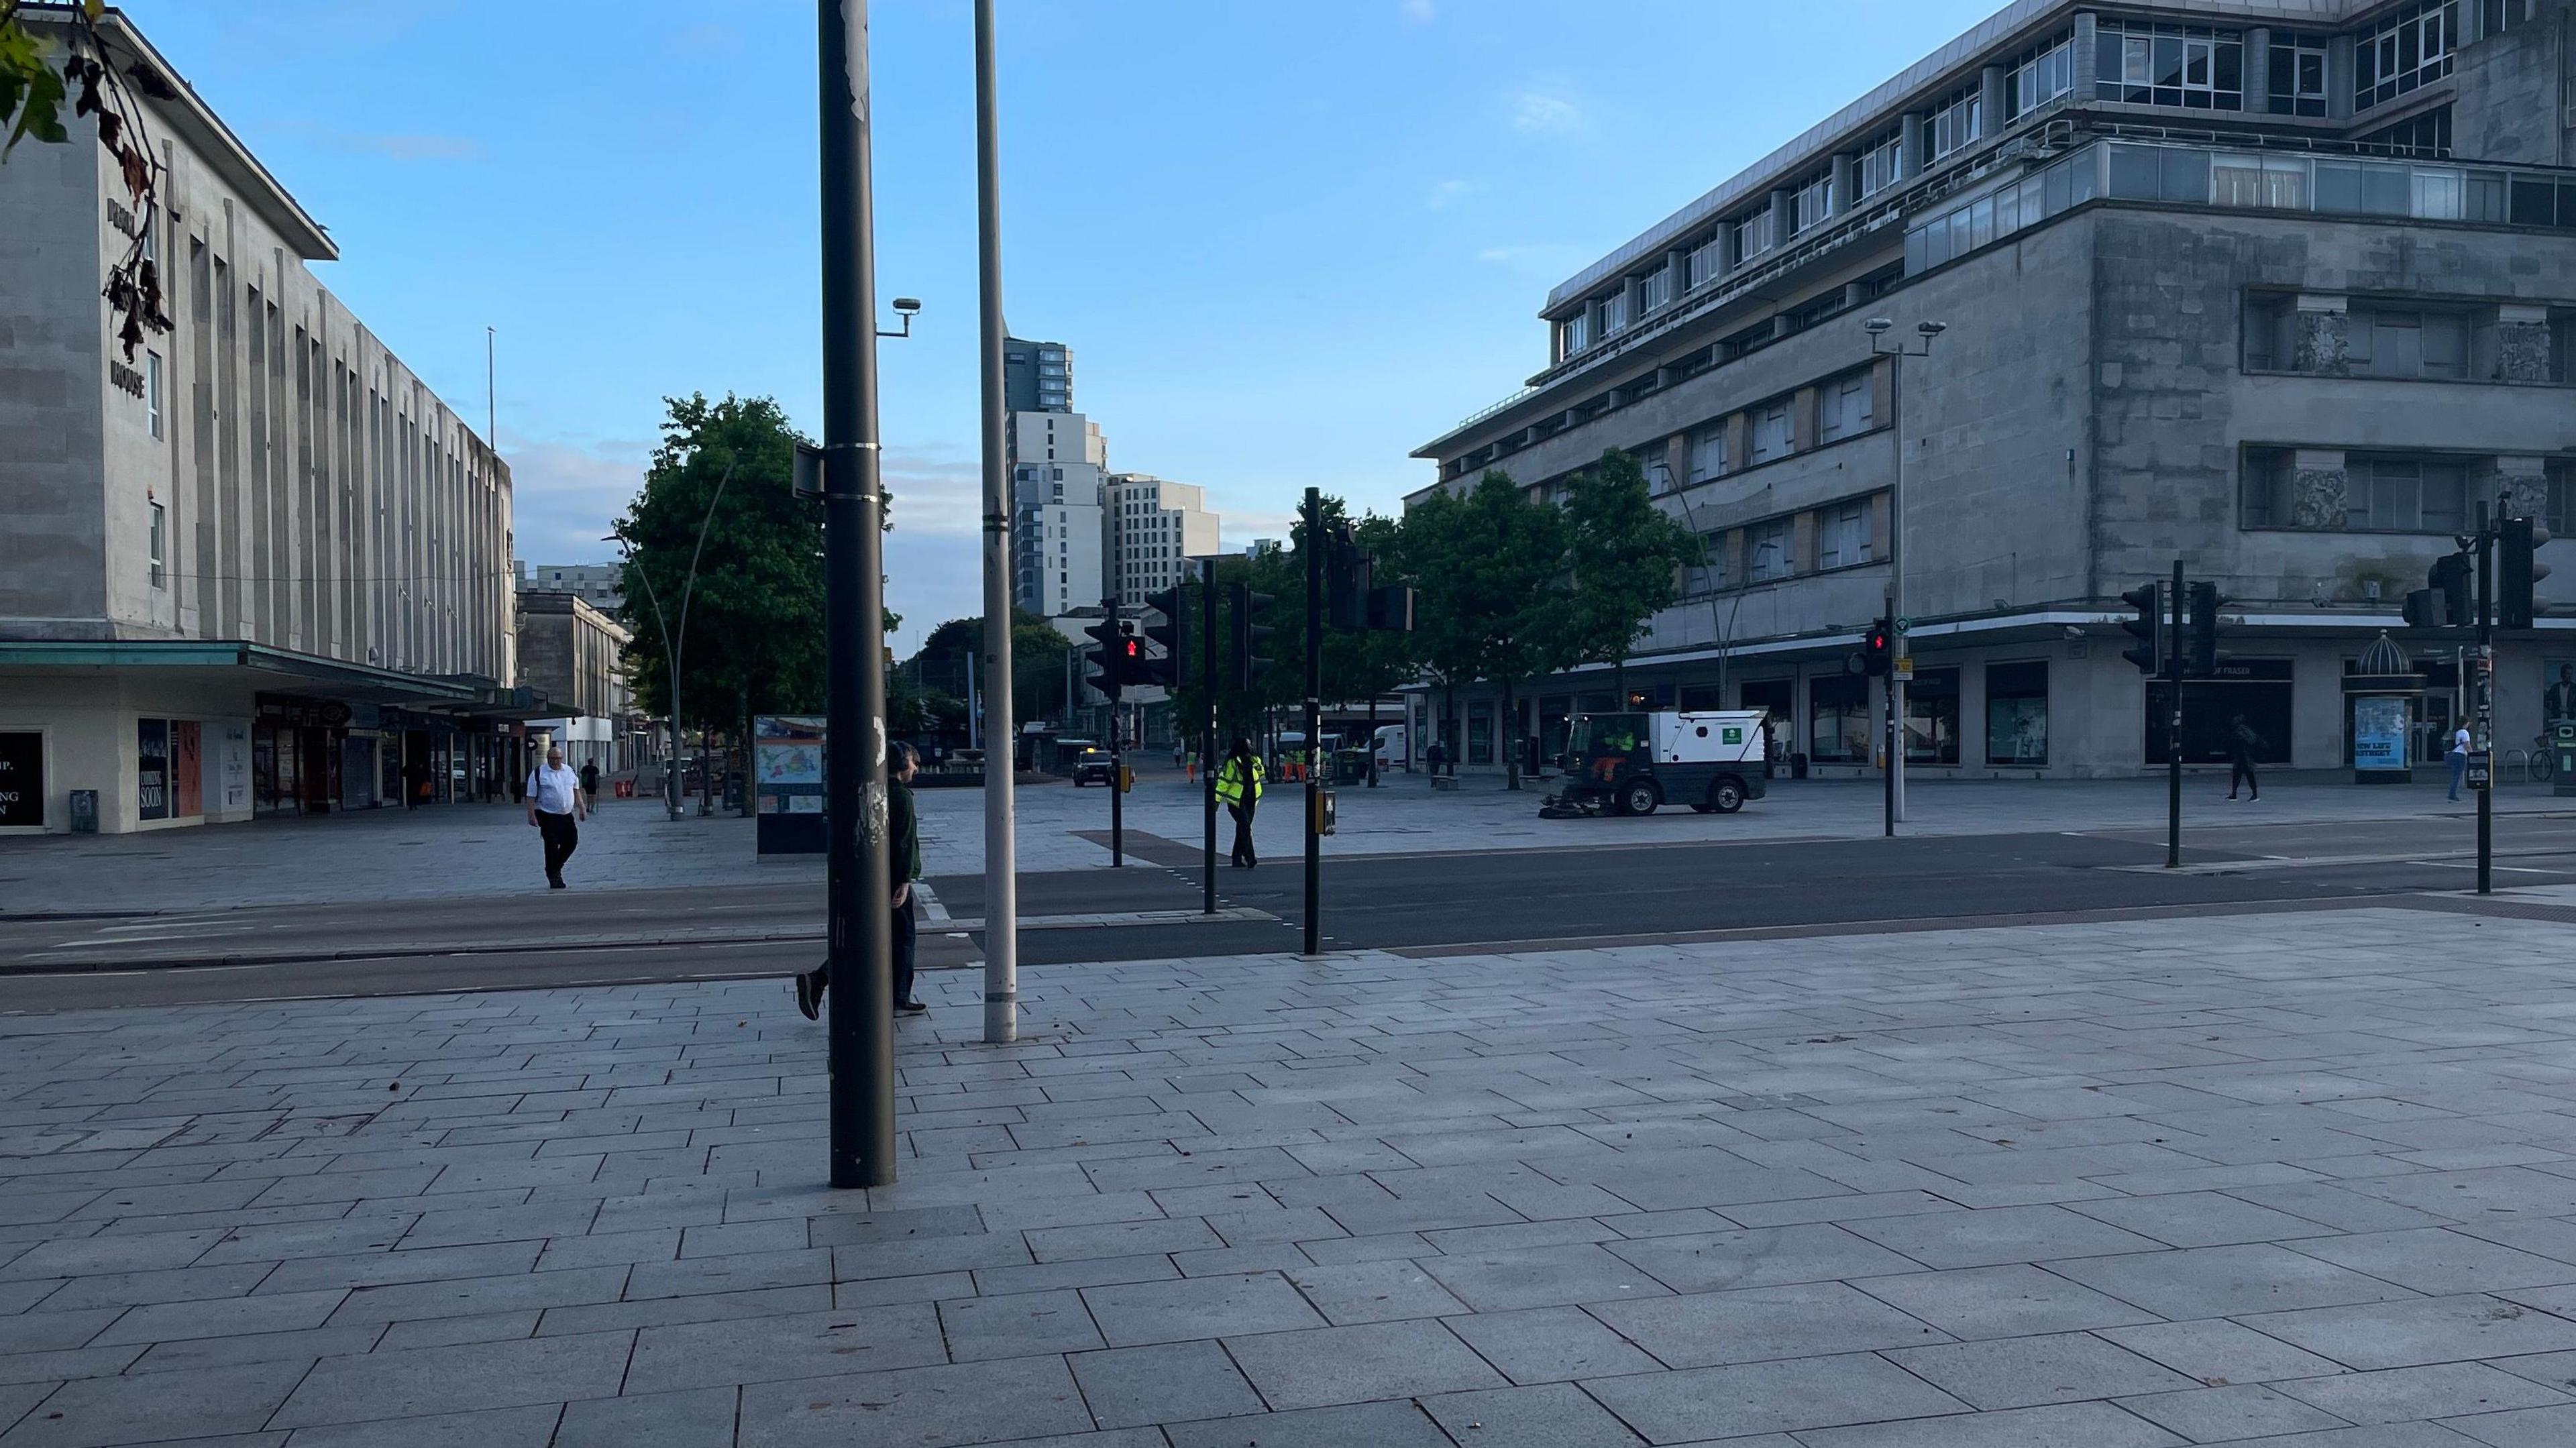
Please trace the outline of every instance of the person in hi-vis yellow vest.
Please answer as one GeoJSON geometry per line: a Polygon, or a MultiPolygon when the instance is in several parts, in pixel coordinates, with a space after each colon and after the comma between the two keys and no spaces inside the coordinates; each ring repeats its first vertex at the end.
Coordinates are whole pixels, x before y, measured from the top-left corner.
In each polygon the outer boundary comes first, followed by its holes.
{"type": "Polygon", "coordinates": [[[1250,869],[1258,863],[1253,840],[1253,824],[1257,804],[1263,792],[1263,771],[1247,740],[1238,735],[1214,777],[1213,786],[1217,799],[1227,807],[1235,822],[1235,834],[1230,856],[1233,866],[1250,869]]]}

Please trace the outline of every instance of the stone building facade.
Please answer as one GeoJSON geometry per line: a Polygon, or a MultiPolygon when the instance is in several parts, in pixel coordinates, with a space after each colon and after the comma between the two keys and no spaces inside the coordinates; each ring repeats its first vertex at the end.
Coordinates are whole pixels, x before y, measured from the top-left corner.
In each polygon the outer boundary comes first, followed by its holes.
{"type": "MultiPolygon", "coordinates": [[[[2122,591],[2184,568],[2228,595],[2221,675],[2186,687],[2188,762],[2219,759],[2231,718],[2251,720],[2269,762],[2325,770],[2353,759],[2342,678],[2381,631],[2397,633],[2429,672],[2412,720],[2417,754],[2437,753],[2462,703],[2445,669],[2457,640],[2404,633],[2399,600],[2494,505],[2576,526],[2576,173],[2571,145],[2571,0],[2173,0],[2122,6],[2019,0],[1562,285],[1545,302],[1551,362],[1526,388],[1421,448],[1449,489],[1497,470],[1546,496],[1613,447],[1640,458],[1660,505],[1706,540],[1678,604],[1653,619],[1628,670],[1631,691],[1650,702],[1772,709],[1774,747],[1825,774],[1863,772],[1880,753],[1882,693],[1848,667],[1863,630],[1882,613],[1900,540],[1909,633],[1908,761],[1918,776],[2118,776],[2164,765],[2148,680],[2121,656],[2122,591]],[[1877,355],[1926,321],[1946,324],[1922,358],[1877,355]]],[[[1523,684],[1517,719],[1475,689],[1439,724],[1474,767],[1544,745],[1569,711],[1613,706],[1607,669],[1523,684]]],[[[2529,747],[2548,721],[2548,686],[2576,655],[2576,564],[2541,585],[2562,609],[2500,642],[2497,748],[2529,747]]]]}
{"type": "MultiPolygon", "coordinates": [[[[114,68],[161,81],[136,87],[150,141],[165,162],[160,210],[137,210],[88,118],[73,119],[67,144],[22,143],[0,170],[0,496],[0,756],[23,785],[0,830],[67,830],[77,790],[107,831],[372,807],[423,793],[432,800],[501,796],[520,761],[513,722],[529,702],[514,691],[510,475],[488,446],[315,278],[307,264],[337,257],[333,241],[118,11],[100,22],[114,68]],[[101,292],[107,270],[139,237],[160,269],[172,330],[152,333],[128,360],[101,292]]],[[[20,12],[46,44],[64,40],[59,5],[20,12]]]]}

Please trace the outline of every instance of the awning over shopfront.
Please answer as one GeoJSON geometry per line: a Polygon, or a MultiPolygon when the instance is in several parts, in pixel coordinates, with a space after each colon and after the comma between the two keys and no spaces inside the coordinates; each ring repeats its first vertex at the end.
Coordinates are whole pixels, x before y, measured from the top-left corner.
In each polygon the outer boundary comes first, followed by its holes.
{"type": "Polygon", "coordinates": [[[238,641],[158,640],[84,641],[62,640],[0,640],[0,672],[147,669],[205,682],[241,682],[246,674],[260,691],[422,707],[475,703],[479,692],[473,683],[453,678],[413,674],[238,641]]]}

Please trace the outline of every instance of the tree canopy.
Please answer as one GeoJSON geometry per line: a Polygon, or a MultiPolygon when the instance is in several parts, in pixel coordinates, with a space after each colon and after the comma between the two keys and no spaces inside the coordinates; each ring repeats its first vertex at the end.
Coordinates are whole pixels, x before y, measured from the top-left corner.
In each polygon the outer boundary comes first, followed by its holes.
{"type": "Polygon", "coordinates": [[[1614,448],[1570,480],[1565,505],[1571,585],[1557,623],[1562,630],[1561,653],[1572,663],[1610,663],[1616,670],[1620,693],[1625,694],[1624,667],[1630,651],[1653,615],[1677,600],[1679,570],[1702,561],[1702,545],[1697,535],[1652,504],[1644,471],[1632,455],[1614,448]]]}
{"type": "MultiPolygon", "coordinates": [[[[1491,469],[1463,498],[1442,490],[1414,506],[1403,520],[1401,554],[1422,583],[1418,605],[1421,657],[1438,678],[1452,685],[1478,679],[1501,685],[1507,719],[1517,684],[1569,664],[1561,615],[1568,605],[1564,584],[1570,541],[1567,514],[1556,505],[1530,496],[1504,472],[1491,469]]],[[[1520,754],[1508,746],[1504,755],[1510,784],[1518,788],[1520,754]]]]}
{"type": "Polygon", "coordinates": [[[665,398],[668,412],[641,489],[614,527],[627,546],[621,616],[634,635],[628,659],[640,708],[664,716],[671,706],[664,627],[679,637],[682,722],[701,726],[734,727],[748,714],[818,712],[823,703],[825,610],[822,511],[792,494],[795,445],[801,440],[773,398],[665,398]]]}

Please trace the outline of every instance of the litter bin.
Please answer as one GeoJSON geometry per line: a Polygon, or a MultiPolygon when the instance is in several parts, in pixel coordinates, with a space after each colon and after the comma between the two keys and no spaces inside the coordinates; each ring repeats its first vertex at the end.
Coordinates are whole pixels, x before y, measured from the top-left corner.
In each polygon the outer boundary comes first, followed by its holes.
{"type": "Polygon", "coordinates": [[[2559,722],[2551,726],[2549,748],[2552,758],[2553,795],[2576,795],[2576,722],[2559,722]]]}
{"type": "Polygon", "coordinates": [[[94,789],[76,789],[69,792],[70,826],[73,833],[92,834],[98,832],[98,791],[94,789]]]}
{"type": "Polygon", "coordinates": [[[1790,754],[1791,779],[1805,779],[1809,777],[1809,757],[1804,751],[1790,754]]]}
{"type": "Polygon", "coordinates": [[[1363,784],[1367,778],[1369,753],[1361,749],[1342,749],[1334,752],[1332,757],[1331,782],[1338,785],[1363,784]]]}

